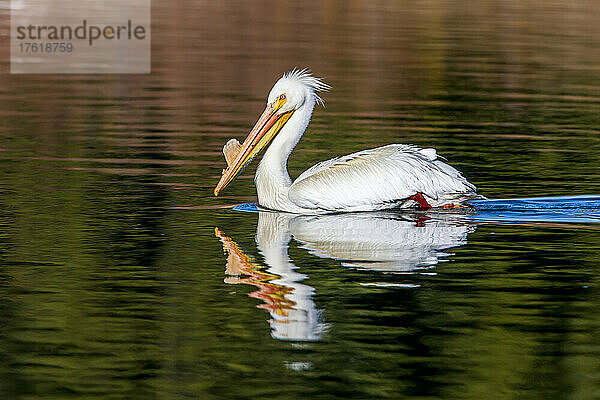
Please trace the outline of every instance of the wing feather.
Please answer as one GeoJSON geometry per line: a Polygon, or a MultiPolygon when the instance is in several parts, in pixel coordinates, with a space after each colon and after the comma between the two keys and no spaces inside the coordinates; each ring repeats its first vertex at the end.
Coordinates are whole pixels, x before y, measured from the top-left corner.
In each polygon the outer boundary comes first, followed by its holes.
{"type": "Polygon", "coordinates": [[[422,193],[432,206],[440,206],[456,200],[461,201],[482,197],[476,194],[474,186],[470,183],[454,168],[440,160],[434,149],[423,149],[415,146],[394,144],[373,149],[366,150],[322,162],[312,167],[300,175],[292,185],[289,191],[289,199],[298,206],[306,208],[318,208],[326,210],[365,210],[389,207],[391,203],[400,203],[416,193],[422,193]]]}

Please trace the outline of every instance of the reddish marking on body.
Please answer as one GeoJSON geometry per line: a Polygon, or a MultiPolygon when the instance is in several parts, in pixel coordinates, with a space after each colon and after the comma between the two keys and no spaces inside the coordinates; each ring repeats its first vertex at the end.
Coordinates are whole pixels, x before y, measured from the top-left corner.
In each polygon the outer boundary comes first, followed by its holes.
{"type": "Polygon", "coordinates": [[[433,207],[427,202],[427,201],[421,193],[418,193],[408,198],[415,201],[419,204],[419,208],[424,209],[428,209],[433,207]]]}

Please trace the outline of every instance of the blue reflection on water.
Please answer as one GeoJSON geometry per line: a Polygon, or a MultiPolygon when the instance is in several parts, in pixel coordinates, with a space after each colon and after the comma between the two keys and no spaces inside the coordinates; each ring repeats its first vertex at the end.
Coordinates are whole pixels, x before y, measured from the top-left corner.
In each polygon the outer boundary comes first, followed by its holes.
{"type": "Polygon", "coordinates": [[[600,223],[600,196],[571,196],[569,197],[549,197],[493,200],[473,201],[472,203],[475,208],[475,213],[470,216],[477,221],[515,223],[522,222],[575,222],[600,223]]]}
{"type": "MultiPolygon", "coordinates": [[[[533,198],[485,200],[473,201],[474,209],[469,211],[466,215],[476,221],[487,222],[517,223],[524,222],[577,222],[600,223],[600,196],[586,196],[545,197],[533,198]]],[[[233,207],[234,211],[255,212],[260,211],[257,203],[246,203],[233,207]]]]}

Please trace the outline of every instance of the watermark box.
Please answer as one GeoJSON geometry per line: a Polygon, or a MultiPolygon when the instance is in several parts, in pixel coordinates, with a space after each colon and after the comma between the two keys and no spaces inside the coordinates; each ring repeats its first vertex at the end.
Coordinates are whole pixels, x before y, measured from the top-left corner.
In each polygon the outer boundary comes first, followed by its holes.
{"type": "Polygon", "coordinates": [[[11,74],[38,73],[151,73],[151,9],[150,0],[34,0],[22,1],[12,0],[10,14],[11,74]]]}

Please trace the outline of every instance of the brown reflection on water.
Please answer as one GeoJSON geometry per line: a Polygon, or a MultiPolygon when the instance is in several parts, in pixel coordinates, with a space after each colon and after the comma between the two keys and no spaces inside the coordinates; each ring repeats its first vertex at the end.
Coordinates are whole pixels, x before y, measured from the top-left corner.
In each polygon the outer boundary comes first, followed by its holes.
{"type": "MultiPolygon", "coordinates": [[[[542,180],[572,167],[571,157],[556,158],[540,157],[534,166],[527,155],[531,143],[539,139],[557,142],[549,146],[580,153],[572,155],[587,160],[591,151],[599,150],[597,108],[600,104],[600,53],[594,50],[600,33],[592,3],[586,1],[527,3],[516,1],[486,2],[370,2],[366,1],[284,2],[256,1],[211,2],[153,1],[152,75],[0,75],[0,115],[6,155],[40,157],[38,167],[55,157],[74,162],[85,159],[105,163],[145,163],[148,158],[180,174],[199,173],[201,186],[208,188],[224,166],[219,150],[229,137],[242,138],[253,123],[271,85],[280,74],[294,66],[308,66],[334,86],[325,97],[327,108],[317,110],[309,131],[289,165],[293,176],[326,157],[392,142],[404,142],[436,147],[491,197],[531,192],[523,180],[540,179],[539,194],[556,194],[542,180]],[[509,155],[516,175],[510,192],[495,183],[496,170],[509,155]],[[516,147],[526,154],[514,154],[516,147]]],[[[208,189],[185,201],[210,205],[217,203],[208,189]]],[[[255,193],[250,182],[242,183],[229,189],[234,194],[247,195],[255,193]]],[[[8,71],[8,47],[0,49],[3,71],[8,71]]],[[[2,13],[4,37],[8,21],[2,13]]],[[[589,184],[582,188],[582,193],[594,189],[589,184]]],[[[576,166],[576,175],[585,172],[576,166]]]]}

